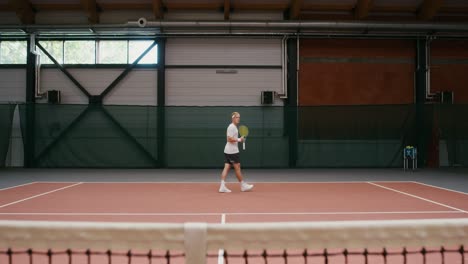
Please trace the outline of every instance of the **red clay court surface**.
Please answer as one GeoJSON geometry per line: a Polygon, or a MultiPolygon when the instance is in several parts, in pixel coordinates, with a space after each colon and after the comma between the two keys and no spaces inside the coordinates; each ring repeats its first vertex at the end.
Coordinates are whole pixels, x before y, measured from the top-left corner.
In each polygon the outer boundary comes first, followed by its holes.
{"type": "Polygon", "coordinates": [[[435,187],[416,182],[375,182],[319,182],[281,183],[256,183],[253,192],[240,192],[238,183],[227,183],[232,193],[218,193],[219,182],[205,183],[163,183],[147,182],[135,183],[121,182],[117,183],[107,182],[35,182],[5,189],[0,189],[0,220],[96,221],[129,222],[207,222],[211,223],[248,222],[328,221],[347,220],[368,220],[460,218],[468,218],[468,194],[435,187]]]}
{"type": "MultiPolygon", "coordinates": [[[[468,194],[431,186],[416,182],[375,182],[312,182],[290,183],[256,183],[253,192],[240,192],[238,183],[229,183],[228,187],[234,192],[224,194],[218,193],[219,182],[203,183],[161,183],[63,182],[34,182],[10,188],[0,189],[0,220],[96,221],[117,222],[207,222],[212,223],[314,221],[415,219],[456,218],[468,218],[468,194]]],[[[462,263],[461,258],[467,258],[453,253],[446,253],[443,262],[439,253],[430,255],[425,263],[462,263]]],[[[380,256],[370,257],[370,263],[404,263],[402,256],[390,256],[386,262],[380,256]]],[[[343,256],[330,257],[327,262],[321,257],[310,258],[309,263],[345,263],[343,256]]],[[[29,257],[24,255],[14,257],[13,263],[29,263],[29,257]]],[[[408,263],[423,263],[422,256],[408,256],[408,263]]],[[[35,256],[34,264],[45,264],[49,263],[45,256],[35,256]]],[[[357,256],[349,259],[348,263],[366,263],[363,256],[357,256]]],[[[88,263],[85,256],[73,257],[73,263],[84,264],[88,263]]],[[[93,256],[93,263],[108,263],[108,258],[93,256]]],[[[287,263],[304,263],[302,257],[290,257],[287,263]]],[[[207,263],[223,263],[214,251],[215,257],[208,259],[207,263]]],[[[147,259],[132,258],[132,263],[140,264],[149,263],[147,259]]],[[[112,263],[128,263],[128,259],[113,257],[112,263]]],[[[248,263],[265,263],[262,258],[253,258],[248,263]]],[[[269,263],[286,263],[280,258],[269,259],[269,263]]],[[[53,258],[59,262],[68,263],[66,256],[53,258]]],[[[229,263],[245,263],[243,259],[230,259],[229,263]]],[[[172,259],[171,263],[184,264],[184,259],[172,259]]],[[[0,262],[7,262],[7,256],[0,256],[0,262]]],[[[162,259],[153,263],[166,263],[162,259]]]]}

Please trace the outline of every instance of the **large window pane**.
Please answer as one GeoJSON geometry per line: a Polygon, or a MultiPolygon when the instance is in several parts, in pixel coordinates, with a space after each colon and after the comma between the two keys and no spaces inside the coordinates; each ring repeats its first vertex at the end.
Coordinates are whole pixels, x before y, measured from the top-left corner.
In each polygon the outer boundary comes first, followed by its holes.
{"type": "Polygon", "coordinates": [[[106,64],[127,64],[127,49],[128,41],[99,41],[99,52],[98,59],[99,63],[106,64]]]}
{"type": "MultiPolygon", "coordinates": [[[[61,41],[39,41],[40,45],[51,55],[53,56],[55,60],[59,62],[61,64],[63,64],[63,42],[61,41]]],[[[54,64],[52,60],[39,48],[37,46],[36,51],[40,52],[41,58],[40,56],[41,64],[54,64]]]]}
{"type": "MultiPolygon", "coordinates": [[[[151,41],[130,41],[129,44],[129,62],[130,64],[134,62],[154,41],[150,40],[151,41]]],[[[157,64],[158,62],[157,49],[157,45],[155,45],[139,62],[138,64],[157,64]]]]}
{"type": "Polygon", "coordinates": [[[64,64],[95,64],[95,41],[65,41],[64,47],[65,51],[65,59],[64,64]]]}
{"type": "Polygon", "coordinates": [[[0,63],[3,64],[26,64],[27,58],[26,60],[27,54],[27,42],[25,41],[2,41],[0,44],[0,63]]]}

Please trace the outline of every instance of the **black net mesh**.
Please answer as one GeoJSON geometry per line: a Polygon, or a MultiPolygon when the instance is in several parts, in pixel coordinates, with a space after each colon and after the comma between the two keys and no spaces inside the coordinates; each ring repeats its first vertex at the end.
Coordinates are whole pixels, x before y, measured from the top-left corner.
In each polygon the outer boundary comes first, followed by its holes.
{"type": "Polygon", "coordinates": [[[6,159],[9,147],[12,127],[13,116],[16,105],[14,104],[2,104],[0,107],[0,167],[5,167],[6,159]]]}
{"type": "MultiPolygon", "coordinates": [[[[468,124],[463,118],[468,111],[468,105],[387,105],[353,106],[287,107],[195,107],[111,106],[35,104],[37,105],[20,105],[23,135],[30,135],[30,145],[26,147],[25,153],[33,152],[34,167],[109,167],[142,168],[167,167],[172,168],[222,168],[224,158],[223,152],[226,142],[226,128],[231,123],[230,114],[235,111],[241,113],[241,123],[250,127],[245,150],[240,150],[242,166],[251,168],[312,167],[376,167],[381,168],[402,167],[403,160],[402,149],[408,145],[417,146],[420,165],[424,166],[434,155],[429,152],[439,148],[439,141],[447,147],[442,154],[446,155],[450,166],[468,166],[468,124]]],[[[10,113],[6,105],[4,113],[10,113]]],[[[3,140],[9,137],[6,133],[3,140]]]]}
{"type": "Polygon", "coordinates": [[[464,166],[468,166],[468,122],[465,120],[468,115],[468,105],[440,105],[435,111],[438,117],[437,121],[439,130],[440,138],[447,148],[446,150],[448,157],[449,166],[455,166],[459,165],[464,166]]]}
{"type": "Polygon", "coordinates": [[[415,144],[415,107],[408,105],[395,105],[391,106],[341,106],[303,107],[299,108],[299,143],[298,166],[305,167],[396,167],[401,165],[401,149],[408,144],[415,144]]]}
{"type": "Polygon", "coordinates": [[[138,223],[82,222],[10,221],[0,221],[0,263],[11,264],[38,264],[67,263],[72,264],[111,263],[187,263],[191,264],[214,263],[264,263],[367,264],[462,264],[468,261],[467,243],[468,219],[434,219],[303,222],[223,223],[138,223]]]}
{"type": "Polygon", "coordinates": [[[466,263],[468,260],[468,253],[464,246],[452,247],[442,247],[431,247],[409,248],[403,247],[390,249],[382,248],[378,249],[374,248],[370,249],[334,249],[312,250],[305,249],[299,250],[257,250],[234,252],[223,251],[222,254],[208,254],[208,263],[214,263],[213,259],[221,260],[225,263],[294,263],[335,264],[356,264],[360,263],[371,264],[430,264],[453,263],[466,263]]]}
{"type": "Polygon", "coordinates": [[[236,111],[241,113],[241,123],[247,125],[249,129],[249,135],[246,142],[246,151],[241,151],[241,162],[243,166],[252,167],[288,167],[288,139],[285,134],[285,128],[283,124],[283,107],[270,107],[266,108],[258,107],[166,107],[166,139],[167,167],[222,167],[224,160],[223,152],[226,142],[226,130],[231,121],[231,113],[236,111]]]}
{"type": "MultiPolygon", "coordinates": [[[[207,254],[206,263],[253,263],[270,264],[282,263],[346,264],[360,263],[373,264],[441,264],[445,263],[460,264],[468,262],[468,252],[464,246],[452,247],[441,247],[436,248],[432,247],[388,249],[365,249],[359,250],[355,249],[293,250],[257,250],[234,252],[211,253],[207,254]]],[[[114,251],[109,250],[103,251],[89,249],[85,250],[74,250],[70,249],[64,250],[7,249],[0,251],[0,262],[7,264],[46,264],[63,263],[74,264],[105,264],[120,263],[124,264],[177,263],[186,263],[185,254],[181,252],[155,250],[145,251],[140,250],[114,251]]]]}
{"type": "Polygon", "coordinates": [[[153,107],[63,105],[56,105],[42,104],[40,105],[22,105],[21,109],[22,119],[22,130],[26,130],[27,111],[34,111],[34,157],[36,166],[41,167],[155,167],[157,162],[157,136],[156,123],[157,109],[153,107]]]}

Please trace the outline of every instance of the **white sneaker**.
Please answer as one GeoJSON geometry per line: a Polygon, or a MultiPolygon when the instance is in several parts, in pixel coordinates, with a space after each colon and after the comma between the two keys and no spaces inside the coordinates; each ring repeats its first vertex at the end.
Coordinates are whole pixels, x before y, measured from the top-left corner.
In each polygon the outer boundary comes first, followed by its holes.
{"type": "Polygon", "coordinates": [[[229,193],[232,191],[225,186],[226,185],[221,185],[219,191],[221,193],[229,193]]]}
{"type": "Polygon", "coordinates": [[[250,184],[244,182],[244,183],[241,184],[241,191],[244,192],[249,191],[253,189],[254,185],[250,184]]]}

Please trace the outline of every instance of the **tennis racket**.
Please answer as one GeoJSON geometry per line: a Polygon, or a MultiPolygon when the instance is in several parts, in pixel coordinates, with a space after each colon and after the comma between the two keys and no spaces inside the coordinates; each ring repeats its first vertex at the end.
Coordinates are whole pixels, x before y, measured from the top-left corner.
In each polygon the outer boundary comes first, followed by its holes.
{"type": "Polygon", "coordinates": [[[249,133],[248,127],[244,125],[241,125],[239,128],[239,135],[240,133],[241,137],[244,137],[243,148],[244,151],[245,149],[245,142],[247,137],[249,133]]]}

